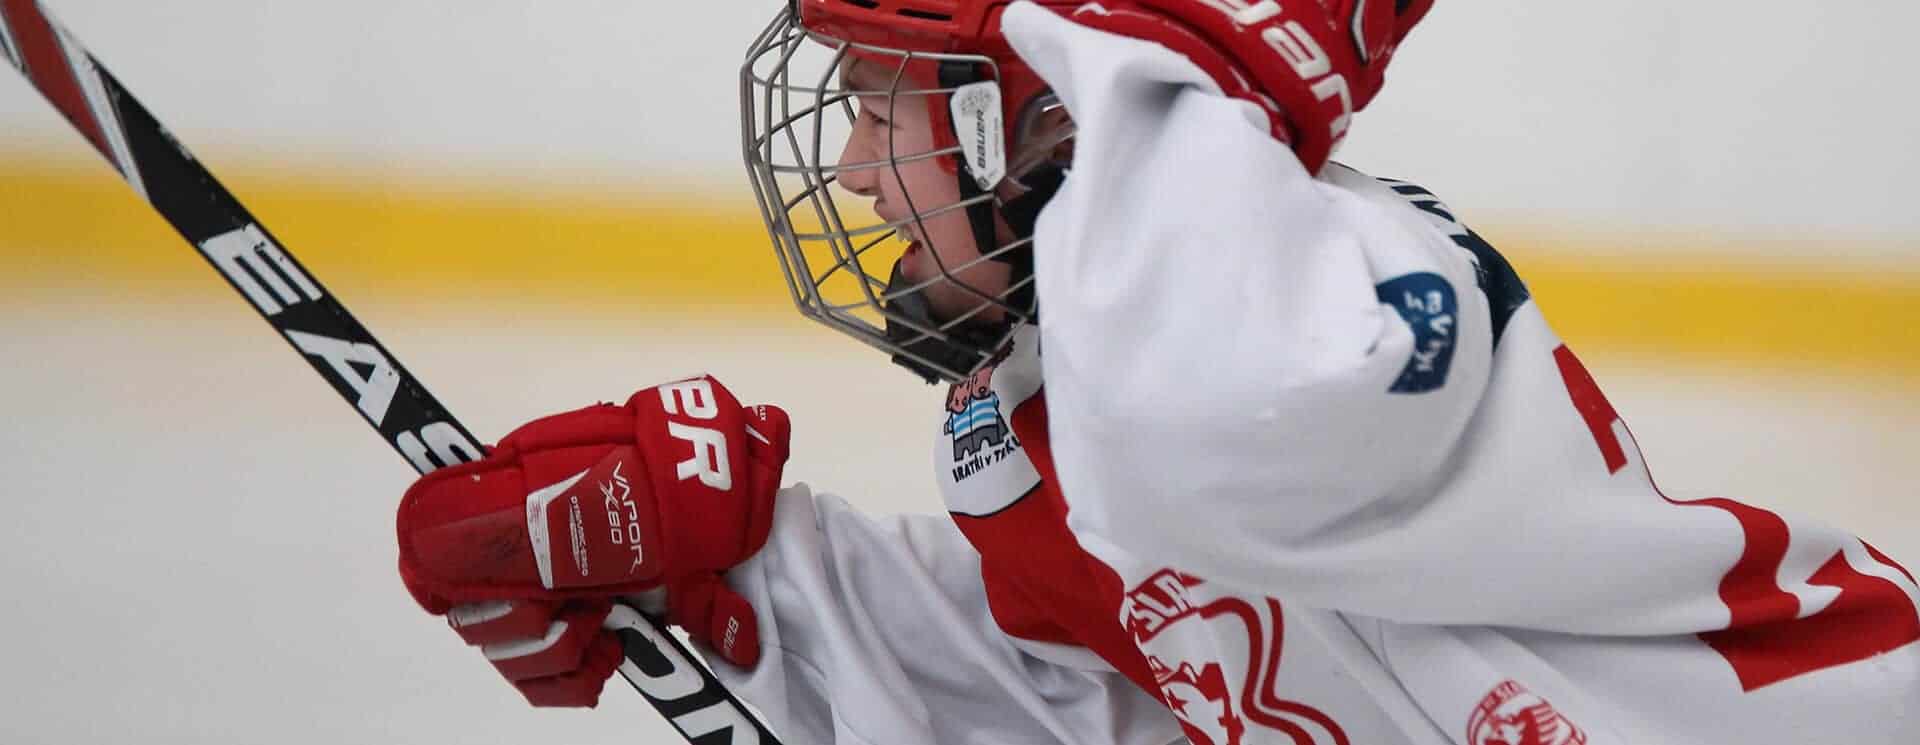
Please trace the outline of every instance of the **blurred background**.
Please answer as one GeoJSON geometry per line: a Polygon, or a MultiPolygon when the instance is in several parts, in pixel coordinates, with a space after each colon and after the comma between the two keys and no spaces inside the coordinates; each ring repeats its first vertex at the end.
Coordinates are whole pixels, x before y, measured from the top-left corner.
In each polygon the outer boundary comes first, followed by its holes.
{"type": "MultiPolygon", "coordinates": [[[[746,398],[788,405],[797,424],[792,476],[877,511],[938,511],[927,447],[941,393],[792,312],[738,163],[736,66],[778,2],[290,0],[48,0],[47,6],[484,440],[522,421],[705,369],[746,398]]],[[[1626,0],[1610,3],[1440,3],[1396,59],[1385,94],[1360,118],[1341,159],[1364,170],[1428,185],[1508,255],[1631,425],[1666,493],[1677,498],[1723,495],[1840,522],[1909,564],[1920,562],[1920,504],[1910,469],[1920,444],[1920,186],[1920,106],[1911,94],[1920,6],[1889,2],[1777,5],[1626,0]]],[[[391,508],[413,475],[17,75],[0,74],[0,486],[10,497],[0,529],[0,577],[13,601],[0,623],[0,741],[12,743],[171,742],[668,742],[669,730],[617,682],[596,712],[536,712],[407,598],[392,570],[391,508]]]]}

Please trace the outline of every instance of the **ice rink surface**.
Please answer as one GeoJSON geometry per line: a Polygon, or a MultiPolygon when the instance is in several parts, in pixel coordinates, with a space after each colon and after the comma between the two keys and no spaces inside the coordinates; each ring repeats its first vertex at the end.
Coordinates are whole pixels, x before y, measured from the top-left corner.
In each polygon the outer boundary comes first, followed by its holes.
{"type": "MultiPolygon", "coordinates": [[[[0,532],[0,577],[11,599],[0,621],[0,743],[666,743],[675,737],[623,683],[612,683],[598,711],[532,711],[469,650],[412,604],[395,575],[391,510],[413,474],[270,330],[230,296],[182,307],[78,296],[1,308],[0,469],[11,504],[0,532]]],[[[942,397],[853,343],[793,320],[734,325],[639,316],[582,322],[530,313],[445,311],[424,318],[409,308],[366,306],[361,319],[477,434],[489,442],[524,419],[601,400],[621,400],[639,386],[704,370],[716,374],[746,401],[784,404],[796,422],[790,475],[876,511],[935,511],[929,443],[942,397]]],[[[1827,518],[1857,532],[1909,565],[1920,564],[1920,509],[1911,469],[1920,434],[1920,390],[1851,379],[1732,369],[1673,369],[1579,349],[1644,448],[1658,482],[1675,498],[1720,495],[1827,518]]]]}

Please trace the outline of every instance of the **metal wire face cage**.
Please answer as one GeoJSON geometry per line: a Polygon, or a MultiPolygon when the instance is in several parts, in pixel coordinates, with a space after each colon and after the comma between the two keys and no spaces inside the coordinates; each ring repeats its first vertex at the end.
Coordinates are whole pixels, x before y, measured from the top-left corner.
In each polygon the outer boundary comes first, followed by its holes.
{"type": "MultiPolygon", "coordinates": [[[[945,111],[999,78],[998,64],[987,56],[917,52],[861,44],[809,32],[788,7],[753,42],[740,72],[743,154],[763,217],[797,309],[803,314],[881,350],[928,380],[960,381],[1005,349],[1019,325],[1033,320],[1030,229],[1010,231],[1000,222],[1001,196],[1025,188],[1000,173],[981,179],[966,150],[988,125],[972,120],[963,145],[945,111]],[[885,157],[843,163],[843,149],[857,124],[860,98],[880,102],[887,117],[912,105],[935,113],[934,144],[909,153],[895,132],[885,134],[885,157]],[[886,220],[842,180],[863,173],[892,181],[905,196],[904,216],[886,220]],[[915,200],[902,169],[928,167],[923,161],[939,162],[960,186],[958,198],[915,200]],[[976,240],[972,251],[946,250],[927,226],[943,216],[948,223],[965,218],[976,240]],[[900,267],[916,238],[937,269],[909,279],[900,267]],[[884,88],[852,89],[844,70],[856,64],[875,72],[859,77],[892,79],[884,88]],[[973,282],[990,261],[1012,266],[1002,287],[973,282]],[[974,83],[949,80],[952,70],[972,71],[974,83]]],[[[992,90],[991,134],[1005,158],[998,88],[992,90]]]]}

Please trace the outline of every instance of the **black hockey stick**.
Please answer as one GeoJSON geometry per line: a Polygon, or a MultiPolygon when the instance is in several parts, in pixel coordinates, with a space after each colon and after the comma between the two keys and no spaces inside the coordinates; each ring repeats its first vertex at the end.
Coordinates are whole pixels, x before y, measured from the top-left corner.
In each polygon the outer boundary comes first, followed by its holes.
{"type": "MultiPolygon", "coordinates": [[[[20,71],[119,172],[277,331],[421,473],[482,457],[479,443],[353,316],[312,277],[194,157],[69,34],[49,18],[37,0],[0,0],[0,57],[20,71]]],[[[624,647],[623,675],[692,745],[779,743],[776,739],[657,619],[618,604],[605,625],[617,631],[624,647]]]]}

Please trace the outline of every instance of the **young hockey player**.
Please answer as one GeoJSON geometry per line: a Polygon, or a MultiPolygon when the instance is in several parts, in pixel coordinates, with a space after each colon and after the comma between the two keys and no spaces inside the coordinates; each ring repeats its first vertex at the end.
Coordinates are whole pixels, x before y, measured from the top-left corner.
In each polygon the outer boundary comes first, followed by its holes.
{"type": "Polygon", "coordinates": [[[1327,160],[1427,5],[1423,0],[1136,0],[1008,3],[983,0],[799,0],[755,40],[742,74],[745,155],[780,259],[802,311],[883,350],[914,373],[953,384],[936,419],[935,473],[951,516],[868,517],[804,486],[780,487],[789,427],[775,406],[743,406],[713,378],[682,380],[522,426],[481,462],[430,474],[408,490],[398,517],[402,575],[421,604],[443,614],[537,705],[591,706],[620,656],[599,626],[611,600],[641,593],[728,663],[717,671],[794,743],[1005,743],[1287,745],[1902,744],[1920,743],[1920,593],[1907,570],[1850,534],[1727,499],[1671,499],[1657,490],[1625,425],[1500,256],[1422,187],[1363,175],[1327,160]],[[878,252],[907,243],[890,267],[878,252]]]}

